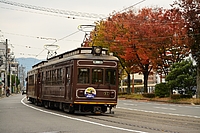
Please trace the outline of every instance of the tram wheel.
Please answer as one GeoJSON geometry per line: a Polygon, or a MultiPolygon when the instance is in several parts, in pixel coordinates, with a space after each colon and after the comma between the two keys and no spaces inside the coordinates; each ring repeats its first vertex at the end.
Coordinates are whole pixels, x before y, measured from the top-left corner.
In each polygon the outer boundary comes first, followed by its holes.
{"type": "Polygon", "coordinates": [[[45,102],[43,103],[45,108],[49,108],[49,105],[47,101],[43,101],[45,102]]]}
{"type": "Polygon", "coordinates": [[[64,104],[63,107],[64,112],[68,112],[66,113],[73,114],[75,112],[74,108],[66,104],[64,104]]]}

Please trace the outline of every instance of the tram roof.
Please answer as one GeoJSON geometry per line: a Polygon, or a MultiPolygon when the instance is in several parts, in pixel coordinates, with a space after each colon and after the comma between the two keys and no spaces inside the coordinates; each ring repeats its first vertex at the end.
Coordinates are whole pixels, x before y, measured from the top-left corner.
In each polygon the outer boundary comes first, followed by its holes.
{"type": "MultiPolygon", "coordinates": [[[[73,55],[84,54],[92,54],[92,49],[94,48],[90,47],[79,47],[79,48],[69,51],[63,53],[55,56],[48,59],[48,61],[55,60],[56,58],[56,60],[61,58],[68,57],[73,55]]],[[[108,49],[104,48],[102,48],[102,55],[108,55],[108,49]]]]}
{"type": "Polygon", "coordinates": [[[102,52],[101,56],[93,56],[92,53],[92,47],[79,47],[79,48],[69,51],[63,53],[50,58],[45,61],[42,61],[32,66],[32,68],[36,68],[38,67],[52,64],[56,61],[60,62],[57,60],[63,61],[67,59],[69,60],[72,59],[94,59],[99,60],[97,59],[113,60],[118,60],[117,57],[109,56],[108,53],[108,49],[104,48],[102,48],[102,52]]]}

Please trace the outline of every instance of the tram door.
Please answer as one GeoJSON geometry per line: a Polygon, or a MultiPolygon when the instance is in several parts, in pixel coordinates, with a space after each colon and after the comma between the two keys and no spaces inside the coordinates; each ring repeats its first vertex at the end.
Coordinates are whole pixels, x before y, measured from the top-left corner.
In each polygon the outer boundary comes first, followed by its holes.
{"type": "Polygon", "coordinates": [[[37,98],[41,98],[41,93],[42,89],[41,91],[42,87],[41,84],[42,80],[41,82],[42,78],[42,73],[39,72],[37,75],[36,88],[36,94],[37,98]]]}
{"type": "Polygon", "coordinates": [[[73,67],[69,66],[67,67],[66,68],[66,77],[65,75],[66,79],[66,82],[65,80],[66,84],[66,99],[67,101],[71,101],[72,97],[72,85],[71,87],[72,83],[72,68],[73,67]]]}

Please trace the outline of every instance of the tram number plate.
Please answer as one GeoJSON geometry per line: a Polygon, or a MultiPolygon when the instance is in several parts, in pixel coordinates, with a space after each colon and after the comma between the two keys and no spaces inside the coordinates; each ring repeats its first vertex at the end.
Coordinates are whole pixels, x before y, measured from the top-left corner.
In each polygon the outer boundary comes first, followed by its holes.
{"type": "Polygon", "coordinates": [[[104,95],[109,95],[111,93],[109,92],[104,92],[104,95]]]}

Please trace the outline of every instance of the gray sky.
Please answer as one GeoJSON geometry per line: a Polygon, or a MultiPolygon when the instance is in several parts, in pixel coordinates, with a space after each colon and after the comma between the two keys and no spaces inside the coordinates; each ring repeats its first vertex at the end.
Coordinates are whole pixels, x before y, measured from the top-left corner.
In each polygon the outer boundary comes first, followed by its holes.
{"type": "MultiPolygon", "coordinates": [[[[90,25],[95,23],[93,22],[100,20],[99,18],[93,19],[86,17],[79,18],[74,15],[82,15],[86,16],[86,13],[93,14],[91,13],[98,14],[99,17],[101,13],[105,16],[111,15],[113,11],[120,11],[137,3],[143,0],[100,0],[96,1],[96,0],[36,0],[9,0],[10,3],[17,2],[18,5],[24,6],[22,4],[30,5],[31,9],[33,6],[42,7],[56,9],[68,11],[74,11],[76,14],[71,16],[58,14],[35,10],[18,6],[15,6],[8,4],[1,3],[6,0],[0,0],[0,41],[8,39],[10,47],[14,53],[16,58],[21,57],[31,57],[41,59],[45,59],[47,56],[47,50],[44,50],[44,45],[54,43],[55,45],[59,45],[60,48],[57,51],[57,55],[64,52],[81,46],[81,44],[83,41],[85,33],[83,31],[79,31],[78,28],[79,25],[90,25]],[[55,44],[53,39],[59,40],[55,44]],[[76,19],[71,19],[74,17],[76,19]]],[[[166,8],[170,8],[170,4],[172,4],[174,0],[146,0],[141,3],[133,7],[139,9],[145,7],[154,7],[156,6],[166,8]]]]}

